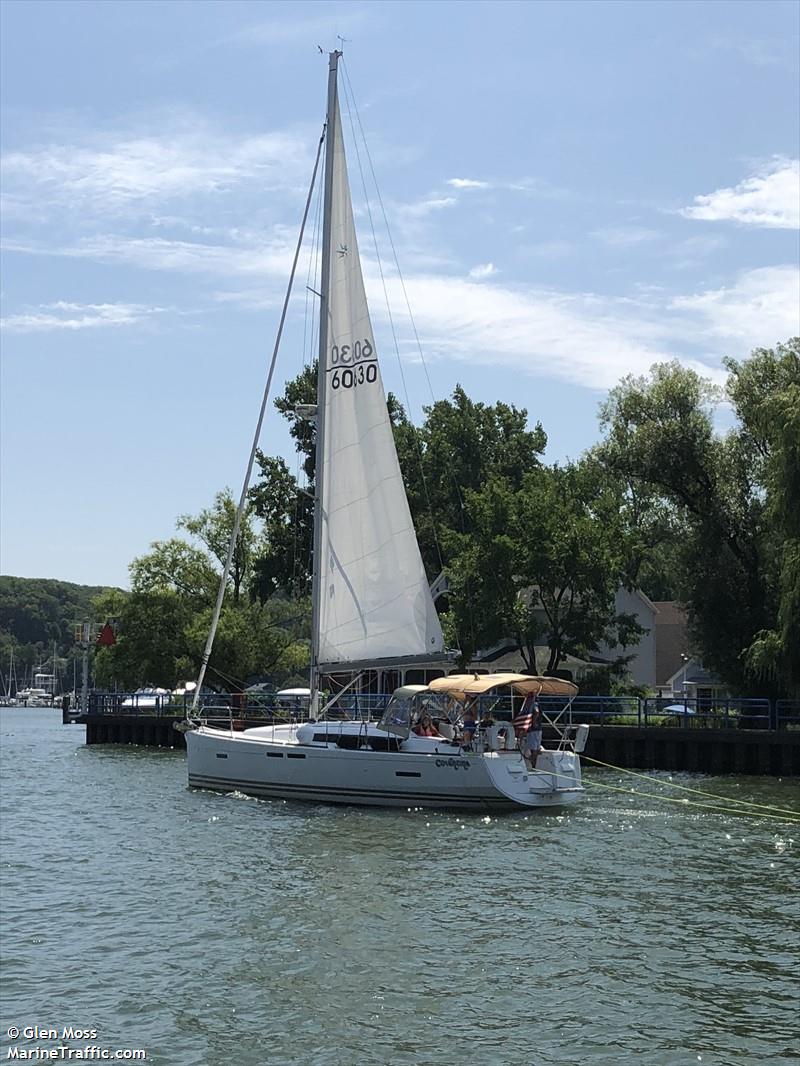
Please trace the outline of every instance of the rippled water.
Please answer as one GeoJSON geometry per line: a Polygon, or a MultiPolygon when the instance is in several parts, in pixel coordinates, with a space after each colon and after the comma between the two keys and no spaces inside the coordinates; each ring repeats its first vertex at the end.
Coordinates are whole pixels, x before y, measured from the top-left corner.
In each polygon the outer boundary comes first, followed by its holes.
{"type": "MultiPolygon", "coordinates": [[[[787,1065],[797,1062],[796,1016],[800,929],[797,904],[797,821],[730,815],[611,792],[599,786],[632,784],[613,772],[586,771],[594,786],[582,807],[563,816],[543,812],[492,816],[308,806],[187,790],[184,754],[116,746],[85,748],[83,727],[63,727],[57,711],[0,710],[2,761],[2,1059],[9,1045],[57,1047],[59,1040],[8,1040],[8,1026],[96,1027],[98,1037],[85,1043],[114,1050],[145,1047],[151,1063],[328,1066],[375,1064],[502,1064],[787,1065]]],[[[800,807],[797,781],[675,775],[682,783],[765,804],[800,807]]]]}

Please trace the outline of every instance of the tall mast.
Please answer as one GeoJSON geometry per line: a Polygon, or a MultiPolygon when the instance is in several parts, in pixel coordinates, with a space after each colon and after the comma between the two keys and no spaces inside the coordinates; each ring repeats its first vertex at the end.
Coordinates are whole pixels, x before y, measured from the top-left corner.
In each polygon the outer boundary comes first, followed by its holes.
{"type": "Polygon", "coordinates": [[[314,522],[312,583],[312,620],[311,669],[312,715],[319,707],[319,670],[320,558],[323,514],[322,505],[326,395],[330,273],[331,209],[333,194],[333,161],[337,107],[337,83],[338,61],[342,51],[335,50],[330,53],[327,106],[322,243],[322,259],[317,394],[314,522]]]}

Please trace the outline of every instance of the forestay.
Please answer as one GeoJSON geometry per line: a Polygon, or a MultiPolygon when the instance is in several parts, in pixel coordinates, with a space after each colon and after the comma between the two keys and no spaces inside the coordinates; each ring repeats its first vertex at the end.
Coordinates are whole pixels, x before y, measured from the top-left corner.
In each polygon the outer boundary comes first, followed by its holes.
{"type": "Polygon", "coordinates": [[[368,309],[355,232],[338,103],[333,112],[333,156],[327,335],[323,371],[326,377],[323,408],[322,507],[318,573],[318,660],[321,668],[389,659],[439,655],[443,648],[442,634],[418,548],[395,448],[368,309]]]}

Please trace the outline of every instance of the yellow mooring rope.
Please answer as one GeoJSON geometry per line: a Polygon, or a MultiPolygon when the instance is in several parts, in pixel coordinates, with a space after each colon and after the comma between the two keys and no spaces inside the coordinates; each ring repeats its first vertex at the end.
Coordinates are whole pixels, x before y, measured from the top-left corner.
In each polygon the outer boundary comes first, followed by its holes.
{"type": "Polygon", "coordinates": [[[730,814],[767,818],[800,824],[800,816],[786,815],[777,816],[771,813],[726,807],[714,804],[701,803],[683,798],[636,791],[595,781],[588,782],[584,781],[584,785],[590,788],[602,788],[639,798],[652,799],[703,809],[718,811],[730,814]]]}
{"type": "MultiPolygon", "coordinates": [[[[648,775],[610,764],[582,754],[583,760],[615,771],[646,780],[652,784],[657,784],[709,798],[736,806],[754,808],[767,812],[771,815],[788,815],[790,819],[800,821],[800,811],[743,800],[733,797],[725,797],[708,791],[681,785],[677,783],[654,778],[648,775]]],[[[670,799],[674,802],[691,802],[671,797],[666,797],[653,793],[638,793],[634,791],[616,788],[616,790],[629,792],[630,794],[647,796],[660,799],[670,799]]],[[[590,782],[613,790],[615,786],[606,785],[599,782],[590,782]]],[[[756,814],[755,810],[741,812],[756,814]]],[[[706,804],[693,804],[697,806],[710,806],[706,804]]],[[[718,809],[731,810],[726,807],[718,809]]]]}

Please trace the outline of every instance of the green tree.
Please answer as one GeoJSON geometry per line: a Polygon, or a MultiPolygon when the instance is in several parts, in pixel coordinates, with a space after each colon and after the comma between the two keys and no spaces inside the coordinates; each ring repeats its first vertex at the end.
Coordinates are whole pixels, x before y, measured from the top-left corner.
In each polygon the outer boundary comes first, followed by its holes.
{"type": "MultiPolygon", "coordinates": [[[[307,617],[307,611],[280,601],[269,603],[247,602],[225,605],[222,611],[208,668],[208,679],[217,687],[231,691],[242,691],[247,677],[268,675],[281,679],[309,670],[309,641],[300,635],[307,617]]],[[[185,632],[192,660],[199,665],[211,621],[211,609],[193,616],[185,632]]]]}
{"type": "MultiPolygon", "coordinates": [[[[154,543],[149,552],[131,562],[131,594],[107,594],[95,603],[96,618],[116,617],[118,623],[117,644],[97,651],[95,673],[99,684],[129,688],[150,684],[173,688],[178,682],[196,676],[199,669],[236,511],[228,491],[217,494],[213,506],[195,517],[182,516],[177,523],[199,541],[195,546],[177,537],[154,543]]],[[[254,603],[251,599],[254,557],[259,538],[252,503],[243,516],[231,573],[229,597],[224,603],[208,669],[209,682],[221,688],[241,689],[250,676],[274,673],[277,679],[295,675],[308,656],[308,641],[301,628],[307,605],[287,607],[285,602],[254,603]]]]}
{"type": "Polygon", "coordinates": [[[489,405],[472,401],[460,385],[455,388],[451,399],[438,401],[426,409],[422,427],[416,428],[408,421],[401,405],[390,394],[389,403],[398,454],[421,552],[429,575],[435,576],[458,543],[458,536],[468,536],[472,530],[472,519],[465,499],[470,492],[477,492],[492,479],[504,480],[513,490],[519,488],[526,473],[538,467],[548,439],[539,423],[532,429],[527,429],[527,411],[501,402],[489,405]]]}
{"type": "Polygon", "coordinates": [[[283,394],[274,401],[275,408],[290,424],[290,434],[296,443],[296,449],[303,457],[304,472],[309,483],[313,483],[315,471],[316,450],[316,425],[313,419],[298,416],[297,408],[316,405],[317,385],[317,365],[316,361],[303,369],[298,376],[286,383],[283,394]]]}
{"type": "Polygon", "coordinates": [[[169,540],[153,542],[150,552],[133,560],[129,567],[133,593],[172,592],[198,607],[214,601],[220,580],[220,574],[209,554],[179,538],[170,538],[169,540]]]}
{"type": "Polygon", "coordinates": [[[98,617],[114,617],[117,622],[117,643],[111,647],[97,648],[94,658],[94,679],[97,687],[132,690],[148,684],[171,689],[180,681],[197,673],[185,632],[193,617],[192,604],[183,596],[173,589],[154,588],[134,592],[123,598],[100,597],[96,604],[98,617]]]}
{"type": "Polygon", "coordinates": [[[37,579],[2,576],[0,580],[0,670],[6,675],[12,649],[14,656],[14,673],[21,688],[26,675],[30,678],[31,672],[42,665],[50,673],[54,641],[56,645],[56,672],[60,675],[62,687],[72,688],[75,663],[80,661],[81,649],[75,642],[74,631],[76,624],[93,618],[92,601],[101,591],[101,587],[80,585],[53,579],[37,579]]]}
{"type": "Polygon", "coordinates": [[[746,362],[725,361],[730,374],[727,389],[742,424],[742,435],[750,439],[754,483],[765,490],[764,557],[767,571],[766,578],[775,588],[777,601],[775,624],[758,632],[745,655],[746,668],[758,679],[767,678],[782,683],[786,691],[796,695],[800,694],[800,503],[800,338],[794,338],[772,350],[758,348],[746,362]]]}
{"type": "Polygon", "coordinates": [[[797,341],[771,350],[760,349],[743,365],[730,362],[729,393],[739,425],[722,437],[714,432],[712,415],[721,393],[694,372],[674,363],[653,367],[649,378],[627,378],[611,392],[600,417],[606,436],[596,453],[612,473],[661,497],[677,513],[682,531],[678,553],[680,598],[687,604],[692,642],[706,664],[738,691],[763,690],[754,671],[769,663],[777,686],[785,688],[792,681],[791,649],[797,646],[793,572],[795,555],[783,505],[797,485],[797,341]]]}
{"type": "MultiPolygon", "coordinates": [[[[473,402],[459,385],[450,400],[439,401],[425,410],[425,421],[419,429],[410,422],[400,402],[391,394],[386,398],[400,465],[424,564],[431,579],[439,573],[451,543],[450,534],[469,534],[470,522],[464,496],[493,477],[505,478],[512,486],[518,487],[525,472],[538,466],[547,438],[539,423],[531,430],[527,429],[527,411],[502,403],[491,405],[473,402]]],[[[289,420],[309,488],[302,488],[283,460],[257,454],[260,478],[251,491],[255,513],[265,522],[265,547],[255,564],[256,584],[260,597],[272,596],[277,590],[303,594],[309,589],[313,524],[313,500],[315,445],[315,422],[297,416],[296,407],[316,403],[316,367],[309,367],[286,385],[284,394],[275,401],[276,408],[289,420]]]]}
{"type": "Polygon", "coordinates": [[[178,682],[196,674],[197,668],[185,633],[193,617],[213,604],[220,577],[208,553],[177,538],[152,543],[150,552],[133,560],[129,567],[131,590],[128,594],[114,590],[97,598],[94,604],[94,619],[102,621],[113,617],[117,622],[117,643],[111,647],[98,649],[94,658],[94,673],[97,686],[133,689],[146,685],[173,688],[178,682]]]}
{"type": "Polygon", "coordinates": [[[314,507],[313,490],[302,489],[282,458],[266,456],[259,451],[256,455],[261,477],[250,493],[254,513],[263,521],[264,533],[260,550],[253,563],[253,591],[263,602],[281,591],[291,595],[303,596],[309,593],[313,539],[313,515],[314,507]]]}
{"type": "Polygon", "coordinates": [[[467,502],[471,533],[460,537],[461,548],[448,569],[452,589],[451,606],[461,638],[462,656],[466,661],[477,648],[490,646],[501,638],[513,636],[528,669],[537,670],[535,648],[544,641],[550,650],[546,671],[553,674],[567,653],[584,659],[603,644],[628,646],[636,642],[642,631],[633,618],[616,612],[615,597],[625,571],[624,531],[620,513],[620,498],[606,478],[598,478],[596,464],[588,460],[563,467],[539,467],[525,474],[518,490],[501,477],[490,480],[482,489],[468,493],[467,502]]]}
{"type": "Polygon", "coordinates": [[[623,533],[622,548],[625,558],[623,583],[626,587],[640,589],[652,600],[674,600],[679,596],[679,561],[684,525],[680,511],[657,491],[646,484],[625,478],[615,477],[598,461],[594,452],[590,452],[589,457],[593,463],[596,475],[610,479],[609,490],[615,493],[619,503],[619,516],[623,533]]]}
{"type": "MultiPolygon", "coordinates": [[[[238,505],[228,488],[217,494],[211,508],[205,509],[196,516],[181,515],[176,524],[198,539],[219,566],[220,572],[224,569],[234,528],[238,505]]],[[[234,603],[238,603],[243,591],[249,588],[256,545],[258,537],[254,523],[254,508],[252,502],[247,502],[242,515],[234,547],[229,575],[234,603]]]]}
{"type": "Polygon", "coordinates": [[[290,424],[290,433],[295,441],[308,487],[303,487],[283,459],[266,455],[259,450],[256,457],[260,478],[249,491],[254,513],[264,522],[264,535],[254,566],[254,593],[263,601],[281,591],[293,596],[306,596],[310,590],[312,564],[316,427],[314,418],[301,417],[297,413],[298,406],[313,407],[316,402],[316,363],[305,368],[297,377],[286,383],[283,395],[275,399],[275,407],[290,424]]]}

